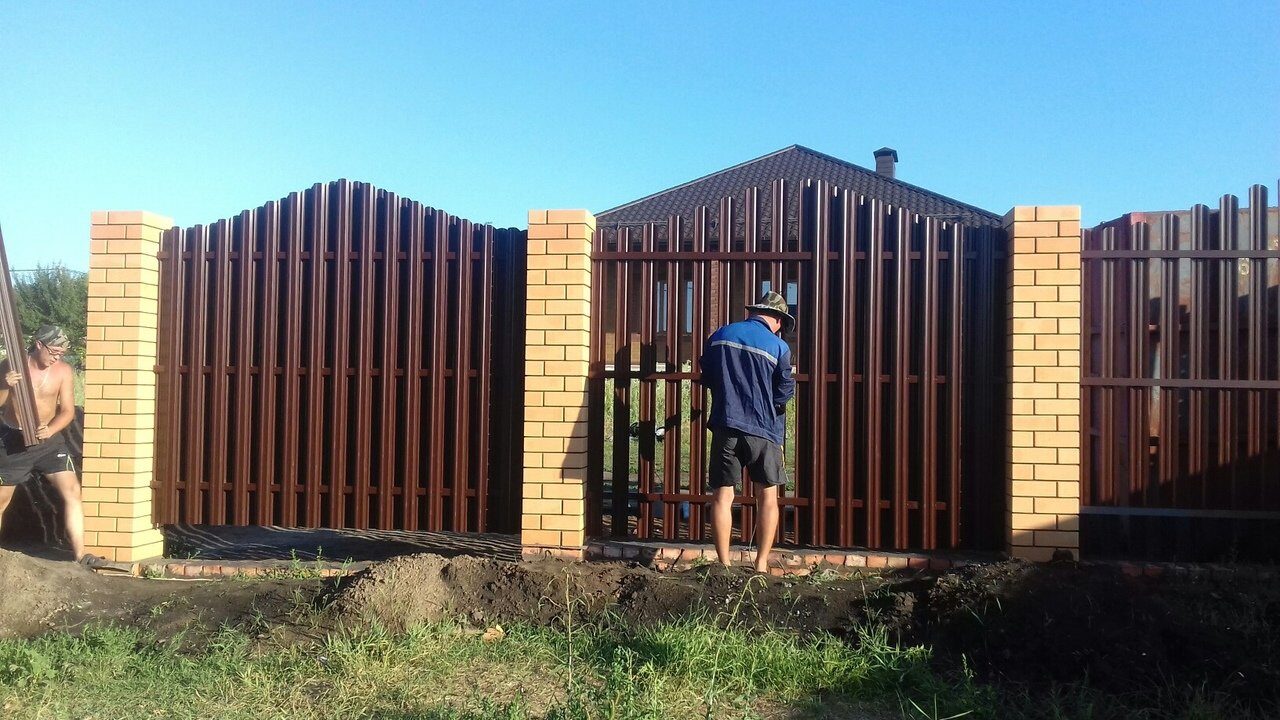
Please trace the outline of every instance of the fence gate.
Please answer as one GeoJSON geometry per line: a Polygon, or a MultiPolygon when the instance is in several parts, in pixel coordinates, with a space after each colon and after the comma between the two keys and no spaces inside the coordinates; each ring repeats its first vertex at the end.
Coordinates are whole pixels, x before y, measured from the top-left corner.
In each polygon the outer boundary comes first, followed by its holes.
{"type": "Polygon", "coordinates": [[[311,188],[211,225],[169,230],[162,236],[155,519],[158,523],[251,524],[311,527],[512,532],[518,525],[521,453],[525,231],[477,225],[362,183],[340,181],[311,188]]]}
{"type": "MultiPolygon", "coordinates": [[[[997,548],[1003,543],[1006,247],[1002,229],[958,225],[815,182],[796,189],[778,181],[765,198],[749,189],[739,205],[727,197],[718,208],[661,223],[599,228],[594,245],[589,532],[624,537],[698,541],[710,536],[706,475],[709,435],[705,426],[709,400],[697,382],[704,341],[720,324],[744,318],[742,307],[770,289],[785,295],[799,320],[795,335],[789,336],[798,388],[789,412],[785,453],[791,483],[782,491],[779,542],[894,549],[978,547],[997,548]]],[[[754,501],[748,484],[734,517],[737,536],[754,525],[754,501]]]]}
{"type": "Polygon", "coordinates": [[[1275,208],[1268,208],[1266,187],[1251,188],[1248,209],[1241,212],[1236,196],[1223,196],[1216,210],[1200,204],[1189,211],[1127,216],[1083,234],[1083,446],[1082,549],[1085,554],[1122,554],[1190,560],[1280,556],[1280,370],[1280,247],[1275,208]]]}

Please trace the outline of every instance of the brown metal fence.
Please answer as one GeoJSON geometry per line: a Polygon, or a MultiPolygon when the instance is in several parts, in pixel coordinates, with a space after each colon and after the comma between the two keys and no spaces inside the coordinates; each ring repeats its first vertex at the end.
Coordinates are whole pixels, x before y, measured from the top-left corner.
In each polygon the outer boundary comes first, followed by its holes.
{"type": "MultiPolygon", "coordinates": [[[[813,181],[798,189],[778,182],[765,197],[750,189],[740,207],[727,197],[716,211],[701,208],[693,218],[675,217],[664,223],[599,228],[594,246],[589,532],[620,537],[700,540],[708,536],[706,397],[697,382],[704,340],[719,324],[743,318],[742,306],[769,289],[787,296],[800,322],[790,341],[799,388],[788,415],[787,464],[791,482],[782,493],[781,543],[902,549],[997,548],[1003,540],[1003,432],[1006,266],[1005,234],[999,228],[958,225],[813,181]]],[[[738,530],[753,527],[754,501],[748,483],[734,518],[738,530]]]]}
{"type": "Polygon", "coordinates": [[[1276,521],[1280,521],[1280,349],[1277,344],[1280,315],[1280,237],[1276,233],[1276,209],[1268,209],[1266,187],[1252,187],[1247,211],[1241,211],[1236,196],[1223,196],[1216,210],[1200,204],[1188,211],[1127,216],[1083,233],[1083,477],[1084,551],[1090,555],[1119,553],[1202,559],[1241,551],[1277,555],[1276,521]]]}
{"type": "Polygon", "coordinates": [[[525,231],[481,226],[361,183],[339,181],[309,189],[217,223],[167,231],[162,237],[155,519],[160,523],[187,523],[476,531],[518,528],[521,453],[525,231]]]}

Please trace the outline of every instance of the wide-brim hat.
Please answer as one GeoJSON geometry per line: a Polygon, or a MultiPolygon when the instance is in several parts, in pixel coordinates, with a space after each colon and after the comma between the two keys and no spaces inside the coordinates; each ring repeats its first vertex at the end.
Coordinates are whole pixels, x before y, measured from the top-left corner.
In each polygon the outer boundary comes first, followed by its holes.
{"type": "Polygon", "coordinates": [[[784,298],[776,292],[766,292],[756,304],[745,306],[748,311],[772,315],[782,320],[784,329],[788,332],[792,331],[796,324],[796,319],[789,311],[789,306],[784,298]]]}

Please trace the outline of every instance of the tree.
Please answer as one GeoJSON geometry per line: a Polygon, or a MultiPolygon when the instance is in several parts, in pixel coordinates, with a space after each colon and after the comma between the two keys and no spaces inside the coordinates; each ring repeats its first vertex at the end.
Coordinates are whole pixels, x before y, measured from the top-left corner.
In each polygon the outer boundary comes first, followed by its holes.
{"type": "Polygon", "coordinates": [[[87,274],[69,269],[59,264],[38,267],[34,270],[14,273],[14,288],[17,299],[19,319],[23,333],[28,336],[42,325],[53,324],[61,326],[68,336],[70,347],[66,361],[83,370],[87,316],[87,274]]]}

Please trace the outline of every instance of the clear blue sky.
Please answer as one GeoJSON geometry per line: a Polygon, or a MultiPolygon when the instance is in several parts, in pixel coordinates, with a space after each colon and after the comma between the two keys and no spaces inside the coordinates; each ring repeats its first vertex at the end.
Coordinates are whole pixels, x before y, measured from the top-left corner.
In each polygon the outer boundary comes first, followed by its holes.
{"type": "Polygon", "coordinates": [[[899,178],[999,213],[1016,204],[1082,204],[1087,225],[1133,210],[1183,208],[1262,182],[1274,189],[1280,170],[1280,2],[908,3],[699,2],[343,3],[54,3],[0,0],[0,221],[15,269],[50,261],[86,268],[89,213],[95,209],[147,209],[171,216],[182,226],[217,220],[320,181],[344,177],[368,182],[474,220],[522,226],[529,207],[583,207],[599,211],[795,143],[870,166],[872,150],[886,144],[900,151],[899,178]]]}

